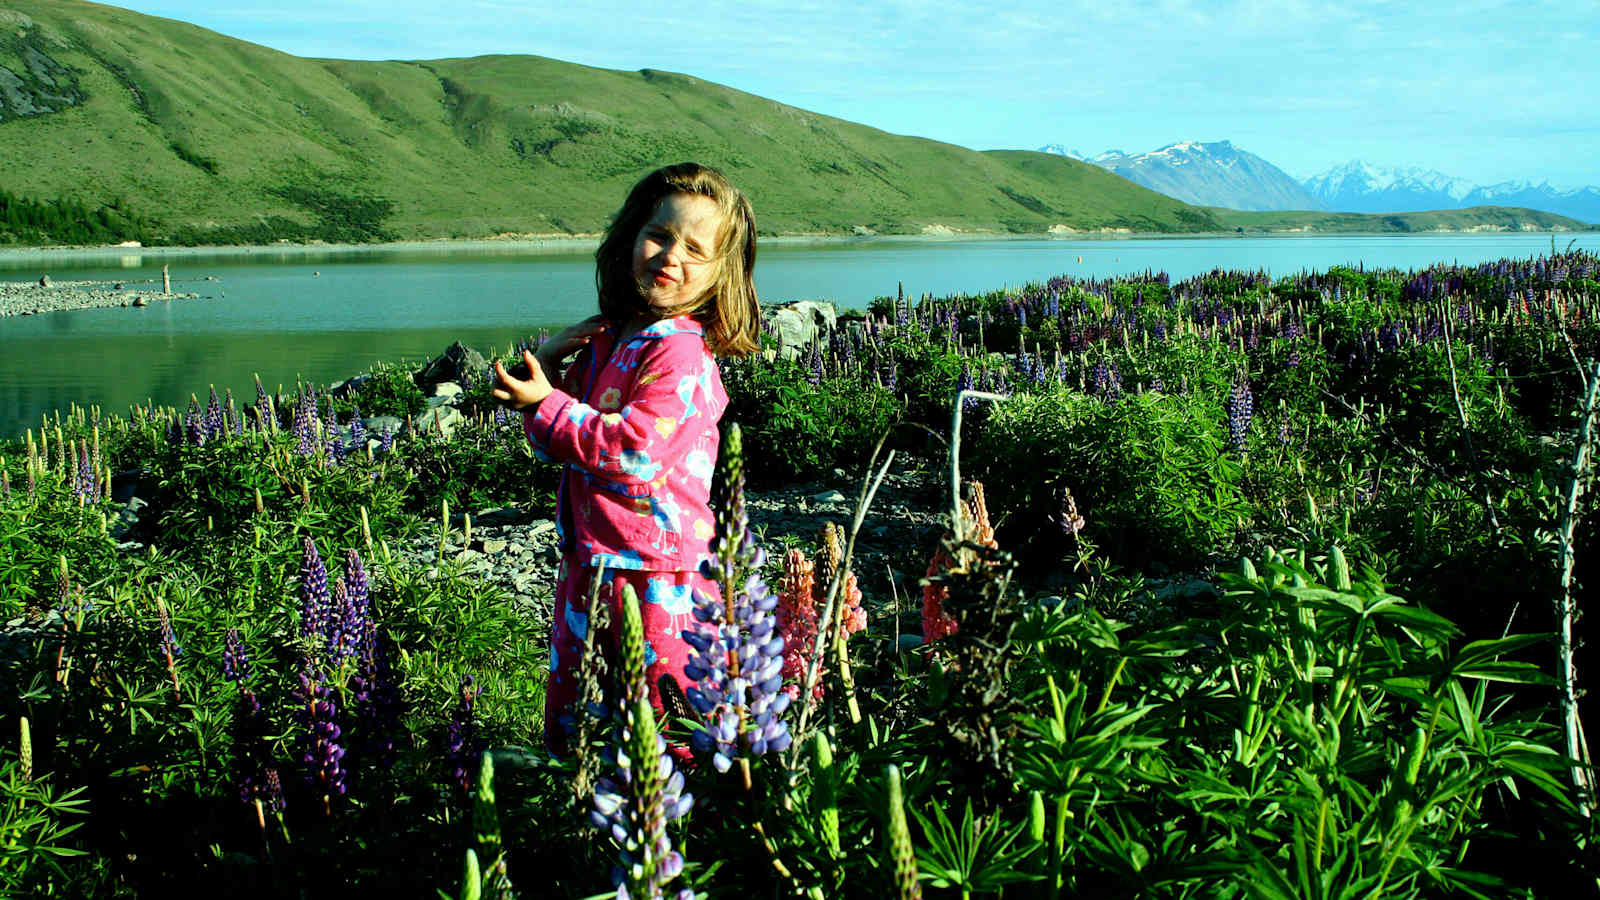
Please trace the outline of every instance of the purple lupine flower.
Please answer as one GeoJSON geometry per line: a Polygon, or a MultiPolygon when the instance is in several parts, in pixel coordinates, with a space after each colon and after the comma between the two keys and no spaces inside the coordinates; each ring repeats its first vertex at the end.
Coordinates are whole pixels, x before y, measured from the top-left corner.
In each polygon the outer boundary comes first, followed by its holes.
{"type": "Polygon", "coordinates": [[[244,649],[241,636],[237,628],[229,628],[225,635],[225,644],[223,656],[223,670],[225,678],[242,687],[249,677],[250,671],[248,656],[244,649]]]}
{"type": "Polygon", "coordinates": [[[739,752],[735,744],[743,743],[754,756],[787,748],[792,737],[781,717],[791,699],[782,687],[783,643],[772,614],[779,602],[758,573],[766,557],[748,528],[742,460],[742,438],[735,424],[725,436],[712,486],[711,499],[716,521],[710,559],[702,564],[702,574],[722,586],[721,598],[697,591],[693,613],[698,625],[682,632],[682,638],[696,650],[683,672],[698,684],[686,691],[687,699],[707,721],[691,737],[691,744],[700,751],[713,753],[713,763],[719,771],[726,772],[739,752]],[[734,590],[743,572],[750,572],[739,592],[734,590]]]}
{"type": "Polygon", "coordinates": [[[316,449],[316,436],[315,432],[316,410],[314,397],[308,389],[303,389],[296,405],[292,429],[292,433],[296,439],[296,451],[299,456],[312,456],[316,449]]]}
{"type": "Polygon", "coordinates": [[[278,769],[274,766],[266,769],[265,775],[267,803],[270,808],[281,811],[287,807],[286,797],[282,788],[278,769]]]}
{"type": "Polygon", "coordinates": [[[318,636],[326,637],[329,621],[333,613],[325,566],[311,538],[307,536],[303,540],[303,554],[300,572],[301,620],[301,637],[308,639],[318,636]]]}
{"type": "Polygon", "coordinates": [[[210,389],[209,398],[204,414],[204,428],[207,441],[215,440],[225,434],[225,423],[223,417],[222,408],[217,396],[213,385],[210,389]]]}
{"type": "Polygon", "coordinates": [[[203,446],[206,442],[208,436],[203,412],[199,407],[197,399],[191,396],[191,403],[185,414],[184,426],[188,444],[192,446],[203,446]]]}
{"type": "Polygon", "coordinates": [[[385,766],[392,762],[397,744],[396,738],[404,708],[400,691],[381,632],[373,625],[362,644],[355,671],[350,678],[350,687],[361,732],[363,754],[376,765],[385,766]]]}
{"type": "Polygon", "coordinates": [[[241,763],[239,787],[241,801],[247,804],[260,801],[276,809],[283,809],[283,798],[276,771],[272,764],[272,752],[269,740],[269,727],[256,694],[248,685],[250,666],[239,631],[231,627],[226,633],[223,660],[224,676],[238,687],[239,693],[234,716],[234,746],[241,763]]]}
{"type": "Polygon", "coordinates": [[[299,684],[294,696],[299,707],[298,714],[302,727],[300,760],[305,769],[306,783],[322,796],[324,815],[331,813],[331,798],[346,792],[346,772],[341,762],[346,752],[339,742],[342,732],[336,721],[337,709],[335,694],[326,674],[310,654],[305,654],[298,676],[299,684]]]}
{"type": "MultiPolygon", "coordinates": [[[[339,576],[333,581],[329,606],[329,614],[326,618],[328,632],[324,635],[329,663],[335,666],[356,655],[357,649],[347,628],[350,612],[349,594],[343,576],[339,576]]],[[[362,622],[356,623],[357,634],[364,630],[362,622]]]]}
{"type": "Polygon", "coordinates": [[[255,411],[257,427],[263,431],[271,430],[270,426],[272,409],[269,397],[258,375],[255,376],[256,398],[255,411]]]}
{"type": "Polygon", "coordinates": [[[464,791],[471,791],[471,775],[481,750],[477,735],[477,725],[474,715],[474,703],[482,688],[475,687],[475,678],[470,674],[463,674],[458,685],[457,703],[447,728],[445,764],[452,784],[459,786],[464,791]]]}
{"type": "Polygon", "coordinates": [[[1253,397],[1247,380],[1241,377],[1235,384],[1226,403],[1226,411],[1231,442],[1236,450],[1241,452],[1245,451],[1247,434],[1253,411],[1253,397]]]}
{"type": "Polygon", "coordinates": [[[808,361],[807,381],[814,386],[819,386],[823,376],[823,365],[820,347],[820,341],[815,341],[811,343],[808,361]]]}
{"type": "Polygon", "coordinates": [[[91,459],[89,446],[85,445],[81,448],[75,480],[77,488],[77,493],[83,503],[92,503],[100,496],[99,477],[91,459]]]}
{"type": "Polygon", "coordinates": [[[354,452],[360,452],[366,448],[367,442],[367,433],[359,407],[355,407],[352,411],[349,427],[349,449],[354,452]]]}

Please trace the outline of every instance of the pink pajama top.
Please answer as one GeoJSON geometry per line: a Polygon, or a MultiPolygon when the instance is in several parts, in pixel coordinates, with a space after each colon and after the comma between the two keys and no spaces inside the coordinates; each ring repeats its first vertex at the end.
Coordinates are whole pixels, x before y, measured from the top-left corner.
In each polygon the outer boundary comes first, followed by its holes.
{"type": "Polygon", "coordinates": [[[702,325],[689,316],[654,321],[617,348],[613,326],[597,334],[568,369],[559,385],[533,410],[524,412],[524,429],[539,458],[565,464],[558,497],[557,526],[563,552],[576,557],[581,565],[633,570],[694,571],[707,557],[714,526],[708,495],[719,444],[718,423],[728,403],[715,359],[704,343],[702,325]]]}

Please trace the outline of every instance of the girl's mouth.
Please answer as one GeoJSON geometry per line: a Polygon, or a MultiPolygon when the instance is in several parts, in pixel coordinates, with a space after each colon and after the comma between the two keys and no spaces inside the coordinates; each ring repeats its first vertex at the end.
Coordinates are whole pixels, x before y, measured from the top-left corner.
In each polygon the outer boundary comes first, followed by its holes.
{"type": "Polygon", "coordinates": [[[671,276],[659,271],[652,273],[652,279],[654,284],[662,286],[676,284],[676,279],[671,276]]]}

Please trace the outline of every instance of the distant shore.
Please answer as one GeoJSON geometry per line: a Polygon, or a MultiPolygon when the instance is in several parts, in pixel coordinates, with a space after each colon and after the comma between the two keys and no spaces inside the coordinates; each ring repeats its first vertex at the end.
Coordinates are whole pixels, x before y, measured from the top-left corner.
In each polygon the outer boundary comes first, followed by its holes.
{"type": "MultiPolygon", "coordinates": [[[[501,251],[513,253],[588,254],[597,246],[600,234],[534,235],[500,238],[442,239],[350,244],[314,243],[288,243],[263,245],[148,246],[103,245],[84,246],[0,247],[0,262],[14,263],[35,260],[118,258],[130,256],[173,258],[216,256],[306,256],[331,253],[470,252],[501,251]]],[[[1060,241],[1193,240],[1258,238],[1289,239],[1325,237],[1386,237],[1401,238],[1480,235],[1492,237],[1513,233],[1575,236],[1583,233],[1563,230],[1519,232],[1475,229],[1404,232],[1305,231],[1171,233],[1153,232],[1066,232],[1021,234],[1006,232],[961,232],[912,234],[789,234],[760,236],[759,243],[764,246],[840,245],[876,243],[953,243],[991,241],[1060,241]]]]}

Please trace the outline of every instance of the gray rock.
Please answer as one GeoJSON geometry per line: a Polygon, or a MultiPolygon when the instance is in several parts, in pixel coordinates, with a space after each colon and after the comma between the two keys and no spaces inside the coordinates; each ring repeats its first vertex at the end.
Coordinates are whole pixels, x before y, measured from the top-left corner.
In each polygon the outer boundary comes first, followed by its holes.
{"type": "Polygon", "coordinates": [[[376,434],[396,434],[403,428],[404,423],[400,418],[388,415],[381,415],[366,418],[362,420],[364,426],[369,433],[376,434]]]}
{"type": "Polygon", "coordinates": [[[495,555],[506,551],[508,545],[507,541],[499,539],[486,539],[479,542],[478,550],[487,555],[495,555]]]}
{"type": "Polygon", "coordinates": [[[767,325],[777,337],[780,355],[792,357],[798,354],[802,348],[831,331],[837,323],[837,313],[832,303],[821,301],[796,301],[770,310],[767,314],[767,325]]]}
{"type": "Polygon", "coordinates": [[[447,402],[456,398],[463,394],[463,389],[460,384],[453,381],[438,382],[434,387],[433,398],[444,398],[447,402]]]}
{"type": "Polygon", "coordinates": [[[811,497],[812,500],[823,503],[841,503],[846,501],[845,495],[841,492],[837,490],[830,490],[816,494],[811,497]]]}
{"type": "Polygon", "coordinates": [[[47,274],[42,276],[39,281],[39,286],[47,288],[52,287],[52,280],[47,274]]]}
{"type": "Polygon", "coordinates": [[[431,361],[414,375],[414,381],[425,394],[429,394],[434,386],[442,382],[462,382],[466,376],[479,379],[488,367],[488,361],[476,351],[456,341],[442,355],[431,361]]]}
{"type": "Polygon", "coordinates": [[[146,307],[148,305],[148,301],[141,295],[133,298],[131,305],[136,308],[146,307]]]}
{"type": "Polygon", "coordinates": [[[447,438],[458,425],[465,421],[465,417],[454,407],[445,406],[434,409],[425,410],[412,419],[412,425],[419,432],[423,432],[436,430],[447,438]]]}

